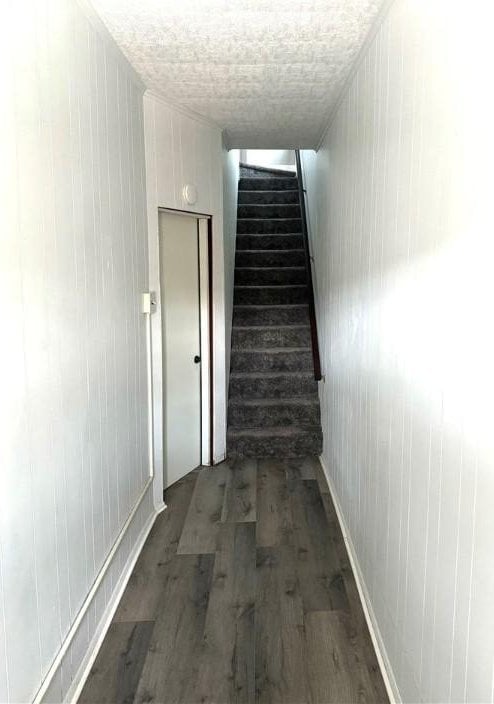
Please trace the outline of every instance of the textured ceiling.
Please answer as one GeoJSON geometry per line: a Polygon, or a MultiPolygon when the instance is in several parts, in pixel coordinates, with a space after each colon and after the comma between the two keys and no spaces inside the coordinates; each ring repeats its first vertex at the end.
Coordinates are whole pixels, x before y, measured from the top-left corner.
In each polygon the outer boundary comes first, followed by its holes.
{"type": "Polygon", "coordinates": [[[231,147],[271,148],[316,147],[332,107],[381,5],[383,0],[224,0],[93,0],[94,6],[121,48],[147,86],[164,97],[214,121],[226,130],[227,139],[231,147]]]}

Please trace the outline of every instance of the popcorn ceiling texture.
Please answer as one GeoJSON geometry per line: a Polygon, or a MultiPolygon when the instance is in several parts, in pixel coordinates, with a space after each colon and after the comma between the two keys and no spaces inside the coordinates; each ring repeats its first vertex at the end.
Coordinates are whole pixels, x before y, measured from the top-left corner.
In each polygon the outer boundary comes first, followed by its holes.
{"type": "Polygon", "coordinates": [[[380,8],[381,0],[274,0],[268,3],[261,0],[93,0],[93,4],[118,44],[148,87],[167,99],[192,110],[216,122],[224,129],[230,146],[258,148],[313,148],[317,145],[342,86],[380,8]]]}

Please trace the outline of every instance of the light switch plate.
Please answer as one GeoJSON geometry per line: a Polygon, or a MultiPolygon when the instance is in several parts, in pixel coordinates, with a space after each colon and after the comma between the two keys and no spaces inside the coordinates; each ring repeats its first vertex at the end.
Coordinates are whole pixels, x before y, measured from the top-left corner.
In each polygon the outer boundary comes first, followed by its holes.
{"type": "Polygon", "coordinates": [[[152,292],[147,292],[142,294],[142,312],[145,314],[151,314],[156,311],[157,303],[157,297],[155,291],[150,291],[152,292]]]}

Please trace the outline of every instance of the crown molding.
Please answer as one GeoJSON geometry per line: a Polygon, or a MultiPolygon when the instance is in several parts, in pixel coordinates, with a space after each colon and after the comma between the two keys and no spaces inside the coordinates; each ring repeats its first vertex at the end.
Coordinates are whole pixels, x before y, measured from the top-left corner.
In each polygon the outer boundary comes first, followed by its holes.
{"type": "Polygon", "coordinates": [[[315,150],[317,152],[322,146],[335,118],[339,108],[348,91],[351,84],[362,62],[367,54],[370,47],[395,1],[396,0],[385,0],[378,13],[351,67],[350,71],[339,92],[336,101],[331,109],[328,120],[322,131],[315,150]]]}
{"type": "Polygon", "coordinates": [[[168,98],[166,98],[154,89],[148,89],[145,90],[145,97],[150,97],[172,109],[196,121],[204,124],[211,128],[218,130],[222,135],[224,132],[224,128],[213,120],[183,105],[168,98]]]}

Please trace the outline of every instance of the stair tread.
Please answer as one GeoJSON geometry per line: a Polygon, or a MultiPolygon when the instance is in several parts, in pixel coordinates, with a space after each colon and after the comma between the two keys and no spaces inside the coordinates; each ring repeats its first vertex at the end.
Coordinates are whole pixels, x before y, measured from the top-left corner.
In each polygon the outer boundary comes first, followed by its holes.
{"type": "Polygon", "coordinates": [[[310,323],[295,323],[293,324],[282,324],[260,325],[251,325],[241,326],[233,325],[232,329],[251,330],[256,332],[266,330],[273,330],[288,329],[292,330],[295,328],[305,329],[310,328],[310,323]]]}
{"type": "Polygon", "coordinates": [[[232,354],[233,352],[252,353],[287,353],[306,352],[311,350],[311,346],[305,347],[285,347],[263,348],[243,348],[231,347],[232,354]]]}
{"type": "MultiPolygon", "coordinates": [[[[237,237],[301,237],[303,232],[298,232],[237,232],[237,237]]],[[[285,218],[285,220],[293,220],[299,218],[285,218]]],[[[256,251],[252,249],[247,250],[250,252],[256,251]]],[[[249,220],[253,218],[244,218],[244,220],[249,220]]],[[[264,252],[266,250],[262,249],[258,251],[264,252]]],[[[272,220],[277,218],[268,218],[272,220]]],[[[268,250],[271,252],[277,250],[268,250]]],[[[285,252],[288,250],[284,249],[283,251],[285,252]]],[[[257,218],[259,220],[263,218],[257,218]]],[[[291,248],[289,251],[292,252],[291,248]]]]}
{"type": "Polygon", "coordinates": [[[245,436],[254,435],[258,437],[269,437],[273,436],[284,437],[288,437],[296,435],[314,433],[314,432],[321,433],[321,425],[290,425],[288,426],[276,426],[257,428],[243,428],[231,427],[227,430],[229,435],[234,435],[238,437],[245,436]]]}
{"type": "Polygon", "coordinates": [[[291,177],[270,177],[242,176],[241,174],[239,181],[239,190],[291,190],[295,190],[294,186],[297,186],[298,191],[298,180],[291,177]]]}
{"type": "MultiPolygon", "coordinates": [[[[290,254],[293,252],[305,252],[304,248],[300,247],[296,249],[241,249],[242,253],[247,252],[250,254],[285,254],[288,252],[290,254]]],[[[254,267],[241,267],[239,268],[249,269],[256,268],[254,267]]],[[[275,269],[280,269],[285,267],[272,267],[275,269]]]]}
{"type": "MultiPolygon", "coordinates": [[[[276,189],[255,189],[239,188],[238,190],[243,192],[258,193],[279,193],[280,191],[276,189]]],[[[286,193],[294,192],[298,192],[298,188],[295,188],[291,189],[283,189],[283,192],[288,192],[286,193]]]]}
{"type": "Polygon", "coordinates": [[[240,175],[243,176],[243,171],[254,172],[254,175],[249,174],[249,177],[255,178],[259,175],[262,178],[297,178],[297,173],[294,169],[278,168],[274,166],[263,166],[239,161],[240,175]]]}
{"type": "Polygon", "coordinates": [[[281,181],[292,180],[298,184],[298,180],[296,172],[290,172],[279,170],[274,172],[266,168],[266,171],[260,170],[260,173],[254,174],[249,174],[245,175],[240,173],[239,181],[246,180],[260,180],[272,182],[281,181]]]}
{"type": "Polygon", "coordinates": [[[267,215],[261,211],[254,211],[254,214],[245,214],[250,209],[291,209],[291,212],[300,212],[300,205],[296,203],[241,203],[238,206],[239,220],[266,219],[266,220],[281,219],[299,219],[299,215],[289,215],[287,212],[278,214],[267,215]]]}
{"type": "Polygon", "coordinates": [[[299,309],[303,308],[308,309],[308,304],[304,303],[288,303],[286,304],[263,304],[265,305],[257,304],[235,304],[233,307],[236,309],[247,309],[251,310],[256,309],[261,309],[264,311],[269,308],[273,309],[277,309],[281,308],[285,309],[290,308],[295,309],[295,308],[299,309]]]}
{"type": "Polygon", "coordinates": [[[240,178],[251,178],[274,179],[272,180],[281,179],[297,179],[297,173],[295,170],[291,170],[279,168],[275,168],[270,166],[266,167],[258,165],[253,165],[240,162],[240,178]],[[244,175],[242,170],[246,170],[257,173],[244,175]]]}
{"type": "MultiPolygon", "coordinates": [[[[262,267],[248,266],[236,266],[234,271],[243,270],[268,272],[274,270],[305,270],[305,266],[297,266],[289,265],[287,266],[266,266],[262,267]]],[[[296,251],[295,249],[291,251],[296,251]]]]}
{"type": "Polygon", "coordinates": [[[276,397],[264,398],[233,398],[229,400],[229,405],[255,407],[261,406],[266,407],[288,405],[296,406],[311,405],[319,404],[319,398],[316,392],[314,394],[295,397],[285,397],[280,398],[276,397]]]}
{"type": "Polygon", "coordinates": [[[291,173],[289,174],[285,173],[273,174],[267,171],[265,175],[257,174],[247,174],[249,175],[240,174],[239,180],[240,182],[253,181],[259,181],[269,182],[270,186],[271,184],[276,185],[275,183],[280,181],[285,182],[288,180],[298,184],[298,180],[296,174],[291,173]]]}
{"type": "Polygon", "coordinates": [[[290,376],[298,377],[303,376],[312,379],[314,375],[313,371],[302,370],[300,371],[265,371],[243,372],[238,372],[232,371],[229,377],[233,377],[237,379],[257,379],[255,378],[263,379],[280,378],[290,376]]]}
{"type": "Polygon", "coordinates": [[[283,288],[307,288],[307,284],[235,284],[235,288],[274,288],[278,289],[283,288]]]}

